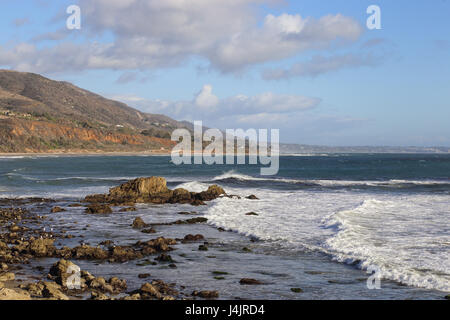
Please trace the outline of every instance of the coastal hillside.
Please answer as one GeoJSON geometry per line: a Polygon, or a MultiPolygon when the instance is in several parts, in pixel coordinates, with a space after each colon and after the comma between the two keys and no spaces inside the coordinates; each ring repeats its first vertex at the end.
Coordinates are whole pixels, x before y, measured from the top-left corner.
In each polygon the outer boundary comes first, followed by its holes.
{"type": "Polygon", "coordinates": [[[164,115],[149,114],[141,112],[122,103],[108,99],[96,94],[77,87],[70,83],[52,80],[36,74],[4,70],[0,70],[0,153],[94,152],[128,152],[151,151],[168,151],[174,144],[170,139],[170,134],[174,129],[187,127],[186,123],[176,121],[164,115]]]}

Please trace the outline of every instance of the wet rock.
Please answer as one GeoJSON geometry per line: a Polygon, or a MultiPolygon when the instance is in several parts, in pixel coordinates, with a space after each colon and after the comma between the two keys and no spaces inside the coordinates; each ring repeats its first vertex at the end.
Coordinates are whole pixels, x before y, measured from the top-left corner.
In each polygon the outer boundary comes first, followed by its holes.
{"type": "Polygon", "coordinates": [[[300,288],[291,288],[290,290],[295,293],[301,293],[304,291],[300,288]]]}
{"type": "Polygon", "coordinates": [[[106,205],[94,204],[96,205],[91,205],[86,208],[86,213],[91,214],[110,214],[113,212],[111,208],[107,205],[106,205]]]}
{"type": "Polygon", "coordinates": [[[100,292],[96,291],[92,291],[91,294],[90,300],[100,300],[102,301],[111,300],[111,297],[108,296],[100,292]]]}
{"type": "Polygon", "coordinates": [[[208,247],[205,245],[200,245],[198,249],[200,251],[208,251],[208,247]]]}
{"type": "Polygon", "coordinates": [[[8,266],[6,263],[0,263],[0,271],[4,271],[8,270],[9,267],[8,266]]]}
{"type": "Polygon", "coordinates": [[[61,259],[53,265],[50,269],[49,274],[49,278],[55,281],[60,286],[73,288],[73,286],[81,286],[80,279],[81,277],[81,271],[80,267],[70,261],[63,259],[61,259]],[[77,273],[80,277],[76,278],[77,273]]]}
{"type": "Polygon", "coordinates": [[[127,289],[127,285],[126,280],[117,278],[118,277],[113,277],[108,280],[108,284],[110,284],[111,285],[113,289],[113,293],[117,294],[122,292],[126,290],[127,289]]]}
{"type": "Polygon", "coordinates": [[[42,293],[43,297],[56,300],[69,300],[69,299],[62,291],[62,287],[56,283],[54,282],[42,282],[42,283],[44,287],[42,291],[42,293]]]}
{"type": "Polygon", "coordinates": [[[140,279],[145,279],[150,277],[151,275],[147,273],[145,274],[139,274],[138,277],[140,279]]]}
{"type": "Polygon", "coordinates": [[[139,290],[140,295],[145,297],[146,296],[151,298],[162,299],[163,297],[161,293],[159,291],[157,287],[149,283],[144,283],[139,290]]]}
{"type": "Polygon", "coordinates": [[[174,262],[171,256],[167,254],[163,253],[162,254],[158,256],[155,260],[161,262],[170,262],[170,263],[174,262]]]}
{"type": "Polygon", "coordinates": [[[167,188],[167,184],[165,179],[160,177],[151,177],[147,178],[139,178],[125,183],[119,186],[110,189],[109,194],[103,195],[90,195],[85,198],[86,202],[98,204],[103,203],[118,205],[141,203],[153,203],[157,204],[172,203],[189,203],[193,205],[205,205],[204,201],[209,201],[215,199],[221,195],[225,195],[225,191],[220,187],[216,185],[211,186],[205,191],[199,193],[191,192],[185,189],[179,188],[175,190],[171,190],[167,188]]]}
{"type": "Polygon", "coordinates": [[[110,251],[111,260],[117,262],[126,262],[126,261],[138,259],[143,257],[142,253],[133,249],[134,248],[128,247],[117,246],[113,248],[110,251]]]}
{"type": "Polygon", "coordinates": [[[258,214],[254,212],[249,212],[244,215],[248,216],[258,216],[258,214]]]}
{"type": "Polygon", "coordinates": [[[203,291],[194,291],[192,294],[192,296],[198,297],[206,299],[215,299],[219,297],[219,292],[217,291],[209,291],[205,290],[203,291]]]}
{"type": "Polygon", "coordinates": [[[75,204],[70,204],[69,207],[74,208],[78,207],[82,207],[84,205],[77,203],[73,203],[75,204]]]}
{"type": "Polygon", "coordinates": [[[244,278],[240,280],[240,284],[243,285],[261,285],[264,283],[260,281],[255,279],[248,278],[244,278]]]}
{"type": "Polygon", "coordinates": [[[253,200],[259,200],[259,198],[258,198],[254,195],[250,195],[246,197],[246,199],[253,200]]]}
{"type": "Polygon", "coordinates": [[[126,207],[128,208],[123,208],[118,211],[120,212],[133,212],[138,210],[134,207],[126,207]]]}
{"type": "Polygon", "coordinates": [[[66,210],[58,206],[56,206],[51,209],[51,213],[56,213],[65,212],[66,210]]]}
{"type": "Polygon", "coordinates": [[[15,279],[15,274],[13,273],[3,273],[5,274],[0,274],[0,280],[1,282],[14,281],[15,279]]]}
{"type": "Polygon", "coordinates": [[[72,257],[76,259],[98,260],[103,260],[107,259],[109,256],[109,252],[98,247],[93,247],[86,245],[82,245],[72,249],[72,257]]]}
{"type": "Polygon", "coordinates": [[[186,235],[182,241],[183,243],[194,242],[204,240],[204,236],[200,234],[195,235],[189,234],[187,235],[186,235]]]}
{"type": "Polygon", "coordinates": [[[29,247],[30,252],[37,257],[47,257],[51,256],[55,253],[56,249],[54,246],[54,240],[52,239],[39,239],[32,241],[29,247]]]}
{"type": "Polygon", "coordinates": [[[31,299],[30,295],[26,292],[21,290],[14,290],[6,288],[1,288],[0,291],[0,300],[31,300],[31,299]]]}
{"type": "Polygon", "coordinates": [[[156,230],[152,228],[149,228],[141,230],[142,233],[149,234],[156,233],[156,230]]]}
{"type": "Polygon", "coordinates": [[[26,291],[33,297],[42,297],[43,295],[44,285],[41,283],[29,283],[29,284],[21,286],[19,287],[22,289],[26,291]]]}
{"type": "Polygon", "coordinates": [[[133,221],[132,226],[135,229],[140,229],[148,227],[148,224],[145,223],[142,219],[143,218],[138,217],[133,221]]]}
{"type": "Polygon", "coordinates": [[[141,295],[138,293],[134,293],[136,294],[132,294],[123,298],[123,300],[141,300],[141,295]]]}
{"type": "Polygon", "coordinates": [[[188,190],[181,188],[180,188],[173,190],[173,193],[169,201],[171,203],[188,203],[192,202],[192,198],[191,194],[188,190]]]}

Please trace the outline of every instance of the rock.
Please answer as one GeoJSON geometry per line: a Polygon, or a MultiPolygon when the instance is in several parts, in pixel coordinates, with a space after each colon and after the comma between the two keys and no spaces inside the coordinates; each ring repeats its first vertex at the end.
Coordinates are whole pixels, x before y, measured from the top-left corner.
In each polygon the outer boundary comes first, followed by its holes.
{"type": "Polygon", "coordinates": [[[9,231],[12,232],[18,232],[22,229],[20,227],[16,225],[13,225],[9,227],[9,231]]]}
{"type": "Polygon", "coordinates": [[[192,242],[204,240],[204,236],[200,234],[195,235],[189,234],[187,235],[186,235],[182,241],[184,243],[188,242],[192,242]]]}
{"type": "Polygon", "coordinates": [[[42,297],[43,295],[44,285],[41,283],[30,283],[21,287],[22,290],[23,289],[27,291],[31,296],[36,297],[42,297]]]}
{"type": "Polygon", "coordinates": [[[142,219],[143,218],[138,217],[136,218],[135,219],[132,224],[132,227],[136,229],[140,229],[144,228],[148,226],[149,225],[145,223],[142,219]]]}
{"type": "Polygon", "coordinates": [[[114,188],[110,188],[110,195],[114,197],[134,197],[154,195],[168,192],[167,184],[165,179],[161,177],[151,177],[147,178],[140,178],[130,181],[119,186],[114,188]]]}
{"type": "Polygon", "coordinates": [[[81,289],[81,268],[70,261],[63,259],[61,259],[53,265],[50,269],[49,274],[52,280],[55,280],[57,284],[70,289],[81,289]],[[79,277],[77,279],[77,273],[79,277]]]}
{"type": "Polygon", "coordinates": [[[138,277],[140,279],[145,279],[150,277],[151,275],[147,273],[145,274],[139,274],[138,277]]]}
{"type": "Polygon", "coordinates": [[[112,285],[106,282],[106,280],[102,277],[97,277],[88,283],[88,287],[91,289],[98,290],[102,292],[113,293],[114,291],[114,289],[112,285]]]}
{"type": "Polygon", "coordinates": [[[69,300],[69,298],[61,291],[62,287],[56,283],[52,282],[44,282],[42,283],[44,287],[42,291],[43,297],[58,300],[69,300]]]}
{"type": "Polygon", "coordinates": [[[170,224],[174,224],[176,225],[183,224],[194,224],[201,223],[205,223],[209,220],[207,218],[199,217],[195,218],[193,218],[185,220],[178,220],[172,223],[168,223],[170,224]]]}
{"type": "Polygon", "coordinates": [[[169,200],[169,202],[174,203],[190,203],[192,198],[191,195],[191,194],[188,190],[181,188],[180,188],[173,190],[173,192],[172,196],[169,200]]]}
{"type": "Polygon", "coordinates": [[[141,230],[142,234],[143,233],[149,234],[156,233],[156,230],[152,228],[149,228],[141,230]]]}
{"type": "Polygon", "coordinates": [[[258,198],[254,195],[250,195],[246,197],[246,199],[253,200],[259,200],[259,198],[258,198]]]}
{"type": "Polygon", "coordinates": [[[258,214],[254,212],[249,212],[244,215],[248,216],[258,216],[258,214]]]}
{"type": "Polygon", "coordinates": [[[206,290],[202,291],[195,291],[191,294],[194,296],[206,299],[214,299],[219,297],[219,292],[217,291],[209,291],[206,290]]]}
{"type": "Polygon", "coordinates": [[[13,273],[3,273],[5,274],[0,274],[0,281],[5,282],[10,281],[14,281],[15,279],[15,274],[13,273]]]}
{"type": "Polygon", "coordinates": [[[135,294],[130,295],[123,298],[123,300],[141,300],[141,295],[139,293],[135,293],[135,294]]]}
{"type": "Polygon", "coordinates": [[[215,199],[221,195],[225,195],[225,191],[220,187],[216,185],[211,186],[205,191],[199,193],[191,192],[185,189],[179,188],[173,191],[167,188],[167,183],[165,179],[161,177],[150,177],[146,178],[139,178],[125,183],[119,186],[110,189],[109,194],[103,195],[100,194],[87,196],[84,201],[94,204],[106,203],[116,205],[132,205],[136,203],[153,203],[157,204],[172,203],[189,203],[193,205],[205,205],[204,201],[209,201],[215,199]]]}
{"type": "Polygon", "coordinates": [[[92,291],[91,294],[90,300],[103,300],[103,301],[107,300],[111,300],[112,299],[108,296],[102,293],[96,291],[92,291]]]}
{"type": "Polygon", "coordinates": [[[58,206],[56,206],[51,209],[51,213],[56,213],[65,212],[66,210],[58,206]]]}
{"type": "Polygon", "coordinates": [[[291,288],[290,290],[295,293],[301,293],[304,291],[300,288],[291,288]]]}
{"type": "Polygon", "coordinates": [[[147,283],[146,283],[142,285],[139,291],[139,292],[141,295],[145,295],[159,299],[162,299],[163,296],[162,295],[159,291],[154,285],[147,283]]]}
{"type": "Polygon", "coordinates": [[[171,256],[167,254],[163,253],[156,258],[154,259],[160,262],[172,262],[170,263],[174,262],[171,256]]]}
{"type": "Polygon", "coordinates": [[[4,271],[8,270],[8,265],[5,263],[0,263],[0,271],[4,271]]]}
{"type": "Polygon", "coordinates": [[[6,288],[2,288],[1,290],[0,288],[0,300],[31,300],[31,299],[30,295],[26,292],[21,290],[19,291],[14,290],[6,288]]]}
{"type": "Polygon", "coordinates": [[[51,256],[55,253],[56,249],[54,246],[54,240],[52,239],[39,239],[32,241],[29,248],[31,253],[37,257],[47,257],[51,256]]]}
{"type": "Polygon", "coordinates": [[[111,208],[107,205],[93,204],[95,205],[91,205],[86,208],[85,212],[89,214],[110,214],[113,212],[111,208]]]}
{"type": "Polygon", "coordinates": [[[108,285],[109,283],[112,287],[115,294],[125,291],[127,289],[127,285],[126,280],[120,279],[116,277],[113,277],[108,280],[108,285]]]}
{"type": "Polygon", "coordinates": [[[85,259],[92,260],[90,259],[99,260],[103,260],[108,259],[109,255],[108,251],[102,249],[97,247],[93,247],[86,245],[82,245],[72,249],[72,254],[73,258],[78,259],[85,259]]]}
{"type": "Polygon", "coordinates": [[[264,283],[260,281],[255,279],[248,278],[244,278],[240,280],[240,284],[243,285],[261,285],[264,283]]]}
{"type": "Polygon", "coordinates": [[[198,249],[200,251],[208,251],[208,247],[205,245],[200,245],[198,249]]]}
{"type": "Polygon", "coordinates": [[[125,247],[117,246],[110,250],[111,258],[112,259],[117,262],[124,262],[135,259],[142,258],[142,253],[135,251],[133,248],[129,247],[125,247]]]}
{"type": "Polygon", "coordinates": [[[120,212],[133,212],[138,210],[134,207],[126,207],[128,208],[123,208],[118,211],[120,212]]]}

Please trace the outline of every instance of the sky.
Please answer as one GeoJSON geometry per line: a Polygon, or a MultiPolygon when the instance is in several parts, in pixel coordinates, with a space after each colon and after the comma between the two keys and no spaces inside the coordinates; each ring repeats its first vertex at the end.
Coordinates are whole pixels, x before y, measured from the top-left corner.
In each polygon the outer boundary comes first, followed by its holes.
{"type": "Polygon", "coordinates": [[[337,146],[450,146],[450,0],[369,0],[312,0],[298,1],[276,0],[56,0],[0,0],[0,68],[39,73],[52,79],[68,81],[80,87],[122,102],[145,112],[165,114],[177,120],[201,120],[205,126],[222,129],[279,129],[281,142],[337,146]],[[81,29],[67,29],[69,15],[66,11],[70,5],[80,6],[81,29]],[[376,4],[380,9],[381,29],[369,29],[367,8],[376,4]]]}

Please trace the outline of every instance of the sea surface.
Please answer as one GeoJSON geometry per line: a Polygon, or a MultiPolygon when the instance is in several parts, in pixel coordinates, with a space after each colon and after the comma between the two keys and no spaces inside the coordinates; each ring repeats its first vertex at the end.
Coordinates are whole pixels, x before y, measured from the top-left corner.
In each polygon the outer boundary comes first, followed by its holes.
{"type": "MultiPolygon", "coordinates": [[[[173,255],[178,267],[176,271],[166,266],[146,266],[142,263],[130,263],[123,265],[79,263],[97,274],[111,274],[123,276],[133,285],[138,286],[137,274],[146,271],[159,278],[185,286],[187,291],[194,289],[217,289],[223,298],[296,299],[440,299],[450,291],[450,155],[430,154],[325,154],[318,156],[281,156],[279,174],[275,176],[259,176],[259,165],[174,165],[167,156],[76,156],[0,157],[0,198],[46,197],[54,199],[69,211],[52,216],[55,224],[69,229],[73,234],[84,235],[84,241],[95,244],[109,238],[123,244],[150,238],[129,226],[134,217],[139,216],[149,223],[166,222],[181,219],[179,211],[195,211],[209,220],[207,225],[161,227],[156,235],[180,237],[193,232],[204,234],[210,243],[208,252],[197,251],[198,244],[179,245],[173,255]],[[183,187],[191,191],[202,191],[212,184],[219,184],[229,193],[243,198],[220,198],[200,207],[185,205],[138,205],[138,212],[117,213],[104,217],[86,215],[81,208],[68,208],[69,204],[89,194],[107,192],[109,188],[134,178],[145,176],[161,176],[167,178],[169,188],[183,187]],[[376,270],[381,279],[381,288],[370,290],[367,286],[368,270],[376,270]],[[260,279],[267,284],[262,286],[240,286],[239,279],[244,277],[260,279]],[[244,199],[251,194],[256,195],[260,200],[244,199]],[[290,288],[303,288],[303,293],[292,292],[290,288]],[[258,216],[246,216],[247,212],[256,212],[258,216]],[[230,232],[218,232],[219,227],[230,232]],[[225,276],[217,277],[218,271],[225,276]]],[[[48,213],[48,208],[42,208],[43,213],[48,213]]],[[[52,264],[51,259],[42,263],[52,264]]]]}

